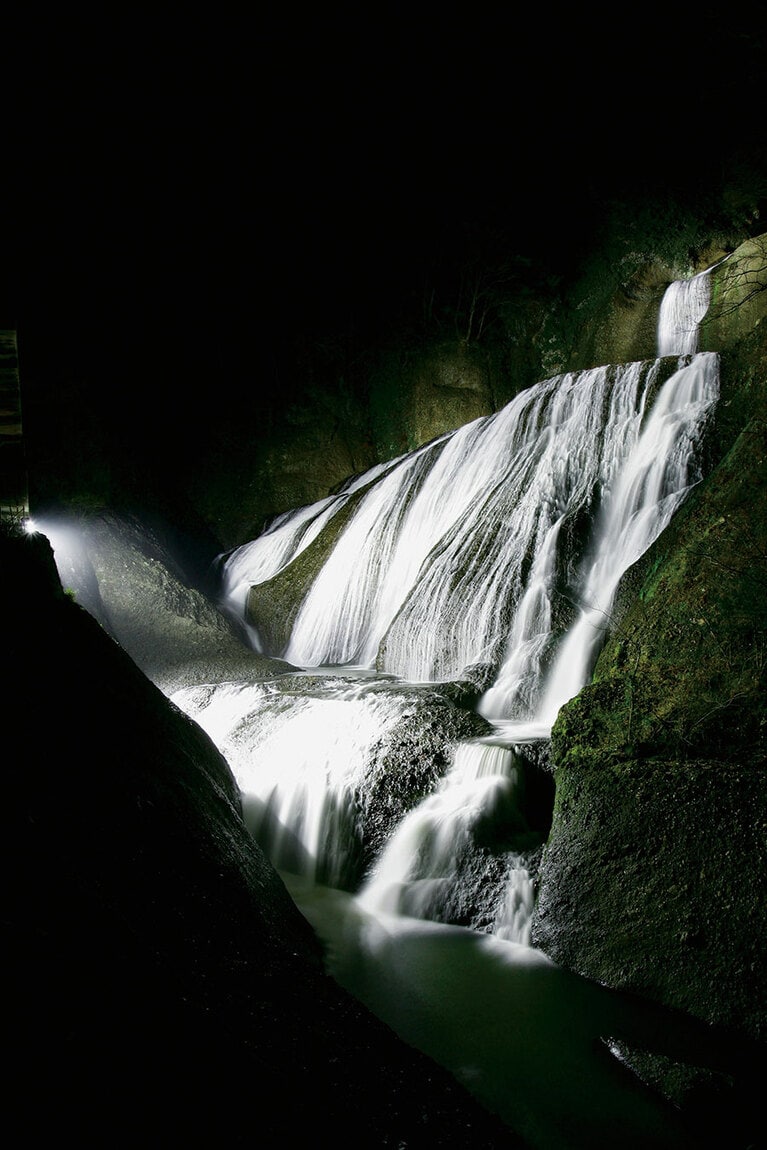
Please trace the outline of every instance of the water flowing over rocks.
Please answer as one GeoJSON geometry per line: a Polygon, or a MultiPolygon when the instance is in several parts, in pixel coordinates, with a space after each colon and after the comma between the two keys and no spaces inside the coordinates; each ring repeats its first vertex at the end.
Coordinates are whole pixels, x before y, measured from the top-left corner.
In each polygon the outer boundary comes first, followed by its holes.
{"type": "MultiPolygon", "coordinates": [[[[574,677],[541,719],[542,740],[493,723],[518,719],[553,664],[543,657],[534,676],[518,675],[505,640],[513,613],[508,603],[484,615],[475,595],[465,593],[454,627],[464,635],[456,655],[447,625],[438,639],[407,618],[413,599],[371,622],[370,580],[382,587],[397,532],[428,487],[429,467],[448,464],[453,446],[504,420],[489,416],[359,475],[316,504],[285,512],[255,541],[222,556],[225,595],[215,602],[190,580],[159,538],[138,523],[107,516],[85,525],[86,553],[75,563],[52,541],[64,583],[101,624],[84,660],[65,668],[76,607],[30,568],[5,593],[39,613],[34,651],[55,650],[56,718],[67,733],[61,746],[44,745],[43,796],[16,795],[22,823],[41,819],[41,841],[66,862],[57,881],[85,892],[73,929],[86,926],[95,905],[129,899],[132,956],[156,930],[173,955],[170,971],[213,1016],[214,1049],[228,1052],[231,1032],[251,1050],[250,953],[266,956],[264,978],[279,988],[272,1006],[278,1070],[255,1053],[270,1083],[301,1047],[301,1068],[314,1075],[305,1047],[274,1023],[286,1002],[307,1018],[314,988],[334,1019],[356,1009],[320,976],[326,969],[372,1010],[391,1011],[398,1034],[435,1057],[494,1112],[544,1150],[589,1146],[606,1113],[600,1094],[607,1077],[631,1111],[635,1141],[621,1134],[620,1146],[748,1147],[759,1137],[767,975],[758,940],[765,935],[765,709],[764,480],[767,362],[763,244],[756,239],[710,269],[711,305],[697,331],[704,350],[680,353],[686,364],[718,361],[716,412],[706,411],[704,443],[644,554],[629,553],[617,582],[589,582],[600,573],[585,542],[610,501],[597,486],[563,517],[556,487],[532,501],[544,527],[561,533],[562,551],[522,547],[511,577],[540,573],[528,615],[557,637],[596,620],[572,592],[607,586],[595,645],[574,677]],[[299,634],[310,590],[358,512],[387,488],[390,518],[356,577],[306,612],[312,624],[299,634]],[[364,717],[381,705],[387,721],[344,736],[339,717],[322,737],[308,725],[300,753],[284,756],[277,737],[294,721],[323,708],[336,713],[344,692],[364,717]],[[83,698],[110,738],[100,743],[98,784],[89,775],[72,798],[54,764],[81,761],[89,731],[71,727],[83,698]],[[348,771],[330,797],[286,790],[288,770],[314,755],[326,771],[339,760],[348,771]],[[145,703],[174,746],[148,750],[133,732],[145,703]],[[555,1127],[583,1104],[582,1081],[596,1090],[583,1142],[555,1127]],[[316,931],[311,935],[249,829],[293,868],[287,887],[316,931]],[[248,918],[255,888],[269,923],[240,943],[226,914],[248,918]],[[101,680],[92,672],[110,635],[131,658],[101,680]],[[362,662],[363,683],[339,683],[330,659],[362,662]],[[504,661],[511,671],[499,711],[484,709],[504,661]],[[214,925],[186,901],[167,914],[176,886],[212,912],[214,925]],[[259,754],[270,786],[250,789],[246,772],[259,754]],[[529,1007],[528,1062],[512,1032],[529,1007]],[[317,875],[322,845],[344,865],[317,875]],[[570,598],[547,613],[541,588],[570,598]],[[411,663],[403,640],[408,624],[419,639],[411,663]],[[223,874],[235,873],[236,899],[215,869],[223,853],[223,874]],[[343,631],[332,608],[364,625],[343,631]],[[396,487],[399,466],[409,468],[413,487],[396,487]],[[115,772],[114,731],[127,732],[115,772]],[[563,1041],[564,1015],[583,1045],[563,1041]],[[339,884],[331,894],[312,885],[318,876],[339,884]],[[128,866],[147,878],[129,892],[128,866]],[[403,869],[403,837],[418,864],[403,869]],[[346,947],[346,932],[359,937],[356,961],[346,947]],[[481,997],[475,971],[499,996],[481,997]],[[94,896],[90,870],[109,876],[94,896]],[[148,824],[168,836],[145,845],[148,824]],[[127,805],[133,822],[109,824],[127,805]],[[269,722],[244,725],[260,707],[269,722]],[[150,779],[132,785],[145,760],[150,779]],[[149,907],[146,932],[135,908],[149,907]],[[472,1060],[463,1059],[473,1026],[472,1060]]],[[[443,557],[453,593],[468,569],[484,573],[508,556],[501,533],[462,552],[455,545],[467,517],[480,525],[496,494],[491,481],[442,545],[416,532],[420,561],[410,574],[435,571],[443,557]]],[[[642,379],[659,370],[629,426],[647,428],[649,405],[681,362],[676,355],[635,368],[642,379]]],[[[646,340],[663,281],[659,261],[625,334],[646,340]]],[[[552,472],[576,489],[590,452],[569,439],[552,472]]],[[[552,403],[585,371],[593,392],[617,375],[582,363],[548,387],[552,403]]],[[[11,713],[34,726],[33,667],[11,695],[11,713]]],[[[74,966],[85,960],[51,894],[57,934],[74,966]]],[[[379,1145],[390,1144],[388,1076],[378,1094],[379,1145]]],[[[608,454],[600,481],[613,497],[628,469],[608,454]]],[[[458,1118],[454,1144],[494,1145],[495,1129],[469,1135],[458,1118]]],[[[14,619],[9,657],[26,666],[28,637],[14,619]]],[[[337,1097],[333,1067],[317,1077],[317,1100],[337,1097]]],[[[363,532],[339,567],[346,575],[371,538],[363,532]]],[[[356,1031],[347,1054],[379,1047],[356,1031]]],[[[450,1110],[437,1075],[435,1120],[450,1110]]],[[[342,1035],[328,1060],[347,1071],[342,1035]]],[[[118,969],[128,977],[127,943],[117,939],[118,969]]],[[[525,600],[522,578],[509,595],[515,611],[525,600]]],[[[328,1049],[315,1030],[305,1040],[311,1052],[328,1049]]],[[[451,1145],[441,1126],[423,1145],[451,1145]]],[[[591,332],[610,328],[604,312],[592,316],[591,332]]],[[[204,1050],[194,1010],[192,1051],[204,1050]]],[[[418,1145],[408,1109],[406,1144],[418,1145]]],[[[33,911],[16,907],[25,931],[33,911]]],[[[619,530],[612,559],[630,534],[619,530]]]]}

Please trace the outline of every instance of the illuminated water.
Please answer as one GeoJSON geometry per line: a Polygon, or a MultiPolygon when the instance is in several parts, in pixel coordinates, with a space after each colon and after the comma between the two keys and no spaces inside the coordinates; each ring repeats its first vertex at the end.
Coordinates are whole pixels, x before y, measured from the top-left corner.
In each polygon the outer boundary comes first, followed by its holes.
{"type": "MultiPolygon", "coordinates": [[[[547,734],[559,708],[587,682],[610,616],[614,594],[621,576],[656,539],[699,476],[696,448],[700,431],[718,396],[718,356],[705,354],[607,367],[550,378],[518,396],[507,407],[357,480],[353,490],[364,493],[297,609],[286,643],[268,652],[304,668],[351,664],[394,675],[408,682],[437,682],[460,678],[477,663],[494,666],[493,681],[479,705],[479,712],[491,721],[525,723],[547,734]]],[[[250,585],[290,578],[292,563],[332,522],[351,492],[286,516],[267,533],[229,556],[223,571],[223,597],[230,610],[244,611],[250,585]]],[[[255,645],[265,650],[255,625],[255,645]]]]}
{"type": "Polygon", "coordinates": [[[679,280],[672,283],[664,295],[661,305],[658,324],[658,355],[692,354],[698,351],[698,328],[708,309],[710,301],[710,268],[703,272],[686,280],[679,280]]]}
{"type": "Polygon", "coordinates": [[[524,790],[530,750],[547,738],[559,708],[588,682],[605,633],[619,579],[663,530],[700,475],[697,452],[701,432],[718,396],[718,358],[695,352],[692,334],[704,311],[702,281],[689,290],[675,285],[660,318],[659,359],[557,376],[533,387],[498,412],[357,478],[338,495],[280,517],[262,536],[234,552],[222,565],[222,595],[227,610],[244,618],[250,585],[288,578],[294,560],[333,527],[338,512],[353,510],[299,607],[283,644],[270,651],[255,619],[248,628],[255,650],[283,657],[307,673],[284,682],[206,685],[179,691],[173,700],[207,730],[230,763],[242,793],[246,820],[326,946],[328,970],[409,1042],[435,1057],[539,1150],[687,1145],[672,1112],[643,1089],[611,1053],[617,1038],[631,1039],[642,1019],[612,994],[565,972],[529,945],[534,886],[525,849],[487,849],[480,840],[495,826],[525,832],[524,790]],[[445,767],[411,782],[424,797],[394,821],[372,861],[365,845],[379,814],[367,801],[372,793],[381,807],[399,798],[401,784],[388,777],[387,739],[429,718],[424,686],[459,679],[480,663],[491,670],[476,709],[491,726],[486,737],[456,741],[445,767]],[[483,923],[481,930],[461,925],[467,901],[483,923]]]}

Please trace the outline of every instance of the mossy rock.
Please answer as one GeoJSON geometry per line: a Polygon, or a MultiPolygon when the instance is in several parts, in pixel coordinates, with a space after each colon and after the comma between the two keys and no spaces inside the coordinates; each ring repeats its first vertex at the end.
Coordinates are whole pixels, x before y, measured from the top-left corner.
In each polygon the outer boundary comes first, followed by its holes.
{"type": "Polygon", "coordinates": [[[560,765],[635,757],[662,758],[721,757],[723,761],[758,762],[767,755],[767,458],[767,422],[760,397],[754,397],[751,380],[738,375],[734,384],[725,377],[721,402],[741,405],[739,421],[712,429],[719,460],[706,481],[693,491],[668,528],[623,580],[616,600],[611,632],[596,664],[593,683],[561,711],[552,733],[553,759],[560,765]],[[743,389],[750,393],[750,405],[742,396],[743,389]]]}
{"type": "Polygon", "coordinates": [[[767,931],[765,876],[767,872],[767,768],[698,760],[685,763],[633,761],[607,766],[569,766],[558,769],[552,830],[544,854],[533,932],[534,943],[563,965],[611,987],[632,992],[709,1022],[739,1030],[753,1039],[767,1039],[767,954],[762,943],[767,931]]]}

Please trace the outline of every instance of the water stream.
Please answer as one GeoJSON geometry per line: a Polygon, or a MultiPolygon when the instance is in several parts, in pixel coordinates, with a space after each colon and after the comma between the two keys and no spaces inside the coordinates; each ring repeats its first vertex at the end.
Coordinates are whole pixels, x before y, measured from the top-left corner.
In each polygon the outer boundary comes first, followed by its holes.
{"type": "Polygon", "coordinates": [[[718,356],[695,351],[694,332],[707,307],[706,276],[670,288],[660,316],[658,359],[555,376],[518,395],[507,407],[352,480],[339,494],[285,515],[222,562],[222,605],[245,623],[254,650],[280,656],[302,669],[284,682],[206,685],[182,690],[172,698],[212,736],[230,764],[242,792],[246,820],[326,946],[328,970],[407,1040],[442,1062],[486,1104],[542,1150],[600,1146],[683,1146],[685,1141],[669,1109],[643,1089],[610,1052],[610,1038],[630,1033],[636,1020],[606,992],[566,973],[529,944],[534,891],[529,862],[546,833],[532,834],[523,800],[534,747],[547,739],[558,710],[588,682],[607,628],[619,579],[656,539],[701,475],[698,453],[702,431],[718,397],[718,356]],[[409,780],[422,799],[386,822],[404,787],[393,780],[389,748],[413,724],[433,723],[441,688],[478,672],[484,685],[475,709],[486,725],[485,734],[454,740],[445,766],[409,780]],[[325,538],[324,561],[296,604],[289,630],[275,644],[249,606],[251,586],[287,586],[298,558],[325,538]],[[386,826],[374,858],[365,852],[371,828],[386,826]],[[487,846],[498,828],[508,837],[504,845],[487,846]]]}

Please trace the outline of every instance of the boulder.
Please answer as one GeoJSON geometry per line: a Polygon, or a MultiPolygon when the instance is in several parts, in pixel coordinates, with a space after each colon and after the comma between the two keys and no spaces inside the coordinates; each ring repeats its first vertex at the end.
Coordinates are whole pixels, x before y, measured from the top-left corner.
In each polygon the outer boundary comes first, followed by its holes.
{"type": "Polygon", "coordinates": [[[242,822],[237,789],[227,764],[203,731],[168,700],[94,618],[63,591],[46,537],[11,538],[0,538],[0,584],[6,609],[1,655],[7,720],[2,842],[5,883],[3,922],[6,1122],[30,1143],[51,1141],[69,1130],[81,1147],[193,1144],[280,1146],[310,1140],[340,1147],[518,1147],[515,1135],[469,1097],[455,1079],[403,1043],[324,973],[321,944],[242,822]]]}
{"type": "Polygon", "coordinates": [[[50,539],[62,585],[91,614],[149,678],[168,695],[183,685],[200,681],[215,682],[234,677],[246,680],[268,678],[291,669],[290,664],[262,657],[250,649],[241,622],[228,616],[193,577],[167,532],[134,514],[104,510],[94,513],[76,515],[60,513],[37,520],[37,526],[50,539]]]}

